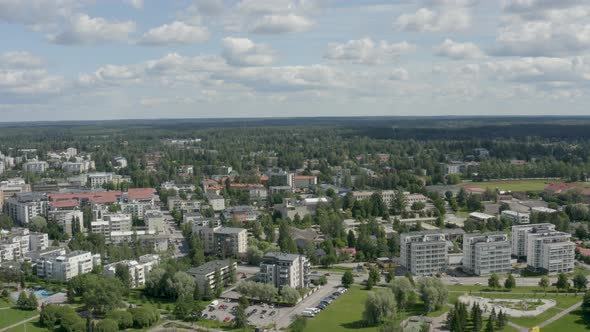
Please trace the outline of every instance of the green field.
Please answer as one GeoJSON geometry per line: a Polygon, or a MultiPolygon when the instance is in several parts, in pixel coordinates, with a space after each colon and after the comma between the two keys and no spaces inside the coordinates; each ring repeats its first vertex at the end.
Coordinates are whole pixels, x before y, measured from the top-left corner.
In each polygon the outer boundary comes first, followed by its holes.
{"type": "Polygon", "coordinates": [[[7,330],[7,332],[49,332],[49,330],[45,328],[40,326],[38,320],[34,320],[36,321],[29,322],[25,324],[22,324],[16,327],[7,330]]]}
{"type": "Polygon", "coordinates": [[[0,310],[0,328],[4,328],[11,325],[19,322],[34,316],[38,315],[40,313],[37,311],[27,311],[15,309],[10,309],[0,310]]]}
{"type": "Polygon", "coordinates": [[[585,332],[590,331],[590,315],[584,313],[582,309],[578,309],[568,314],[556,321],[552,323],[541,329],[544,332],[585,332]]]}
{"type": "Polygon", "coordinates": [[[465,182],[461,184],[464,186],[469,186],[484,189],[497,189],[501,191],[541,191],[551,183],[553,182],[557,182],[557,180],[551,180],[547,179],[545,180],[524,180],[502,181],[476,182],[465,182]]]}

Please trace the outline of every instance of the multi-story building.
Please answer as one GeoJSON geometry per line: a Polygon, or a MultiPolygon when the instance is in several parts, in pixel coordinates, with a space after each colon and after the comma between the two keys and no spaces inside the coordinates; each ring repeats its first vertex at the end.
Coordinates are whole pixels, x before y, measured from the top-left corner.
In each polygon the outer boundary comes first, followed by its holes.
{"type": "Polygon", "coordinates": [[[94,173],[88,174],[88,182],[91,188],[100,188],[105,184],[112,182],[113,182],[113,175],[112,173],[96,172],[98,173],[94,173]]]}
{"type": "Polygon", "coordinates": [[[124,168],[128,166],[128,164],[127,159],[121,156],[118,156],[113,158],[112,163],[113,167],[117,169],[124,168]]]}
{"type": "Polygon", "coordinates": [[[305,256],[301,255],[290,254],[274,252],[270,252],[265,254],[260,265],[260,271],[258,275],[259,282],[269,283],[280,289],[285,286],[288,286],[297,289],[301,289],[306,287],[309,285],[310,277],[310,262],[305,256]]]}
{"type": "Polygon", "coordinates": [[[272,186],[288,186],[292,188],[293,188],[293,182],[294,174],[280,169],[274,169],[267,172],[267,175],[269,179],[269,185],[272,186]]]}
{"type": "Polygon", "coordinates": [[[511,229],[511,239],[512,255],[518,258],[522,258],[527,256],[527,234],[532,233],[541,233],[555,231],[555,225],[548,223],[543,223],[541,224],[517,225],[513,225],[511,229]]]}
{"type": "Polygon", "coordinates": [[[432,231],[427,231],[404,233],[400,234],[400,259],[401,265],[405,266],[408,271],[415,275],[433,275],[443,271],[447,268],[448,262],[447,256],[448,252],[447,248],[448,244],[447,237],[443,231],[434,230],[432,231]]]}
{"type": "MultiPolygon", "coordinates": [[[[71,209],[63,210],[52,210],[48,211],[48,220],[55,222],[59,225],[65,233],[69,235],[73,235],[73,225],[77,224],[79,230],[83,230],[83,212],[79,210],[75,209],[71,209]]],[[[54,202],[50,202],[50,204],[54,202]]]]}
{"type": "Polygon", "coordinates": [[[495,219],[495,216],[483,213],[477,212],[473,212],[469,214],[469,220],[476,221],[474,222],[484,223],[488,221],[488,220],[495,219]]]}
{"type": "Polygon", "coordinates": [[[122,232],[131,231],[132,223],[131,214],[106,214],[102,216],[102,220],[99,220],[91,222],[91,233],[98,233],[103,234],[107,238],[109,237],[111,232],[122,232]]]}
{"type": "Polygon", "coordinates": [[[49,246],[49,242],[48,235],[47,233],[35,232],[30,232],[29,235],[29,250],[32,251],[41,251],[47,249],[49,246]]]}
{"type": "Polygon", "coordinates": [[[23,193],[17,194],[13,197],[9,198],[7,202],[8,213],[13,219],[13,220],[22,225],[27,225],[34,216],[46,216],[48,205],[47,197],[46,193],[32,192],[30,193],[23,193]]]}
{"type": "Polygon", "coordinates": [[[464,253],[463,262],[463,267],[465,271],[479,276],[485,276],[493,274],[502,274],[509,273],[511,269],[511,245],[508,239],[508,235],[501,232],[493,232],[491,233],[479,233],[465,234],[463,237],[463,249],[464,253]]]}
{"type": "Polygon", "coordinates": [[[232,206],[234,207],[229,207],[224,210],[224,217],[229,220],[230,219],[241,222],[249,221],[253,221],[257,219],[257,211],[255,207],[249,206],[232,206]]]}
{"type": "Polygon", "coordinates": [[[150,233],[152,232],[157,234],[158,233],[164,233],[166,225],[165,222],[163,213],[159,210],[149,210],[144,212],[144,222],[150,233]]]}
{"type": "Polygon", "coordinates": [[[207,194],[207,199],[212,209],[216,212],[223,211],[225,208],[225,200],[223,196],[210,193],[207,194]]]}
{"type": "Polygon", "coordinates": [[[194,227],[193,229],[197,231],[201,236],[204,246],[205,253],[213,253],[223,257],[227,257],[231,256],[240,257],[245,255],[247,250],[247,230],[243,228],[217,227],[194,227]]]}
{"type": "Polygon", "coordinates": [[[168,208],[170,211],[175,210],[180,211],[184,213],[189,213],[196,212],[200,211],[201,206],[203,202],[200,200],[185,200],[178,197],[169,197],[167,203],[168,208]]]}
{"type": "Polygon", "coordinates": [[[33,161],[28,161],[23,164],[22,167],[24,172],[31,173],[43,173],[47,171],[49,167],[49,164],[45,161],[31,160],[33,161]]]}
{"type": "Polygon", "coordinates": [[[73,251],[68,254],[63,255],[61,252],[54,253],[40,257],[34,262],[36,266],[37,276],[44,278],[65,281],[67,281],[77,276],[91,272],[93,268],[101,263],[100,255],[85,251],[73,251]]]}
{"type": "Polygon", "coordinates": [[[315,185],[317,185],[317,177],[312,175],[295,175],[293,178],[293,182],[294,188],[299,189],[303,189],[311,187],[315,185]]]}
{"type": "Polygon", "coordinates": [[[2,175],[3,174],[5,169],[5,165],[4,161],[0,160],[0,175],[2,175]]]}
{"type": "Polygon", "coordinates": [[[212,292],[216,287],[216,280],[215,275],[216,271],[219,271],[221,282],[225,285],[231,284],[236,281],[231,279],[236,277],[237,264],[235,261],[225,260],[214,260],[188,270],[187,273],[195,278],[196,284],[203,293],[206,286],[212,292]]]}
{"type": "Polygon", "coordinates": [[[371,196],[375,193],[379,194],[381,197],[383,202],[388,208],[391,207],[394,200],[396,196],[396,192],[392,190],[385,190],[383,191],[353,191],[352,194],[355,200],[361,200],[370,199],[371,196]]]}
{"type": "Polygon", "coordinates": [[[531,232],[526,235],[527,241],[527,264],[529,268],[551,274],[572,272],[574,268],[575,250],[575,244],[570,241],[571,234],[563,232],[552,231],[548,232],[531,232]]]}
{"type": "Polygon", "coordinates": [[[528,213],[523,213],[515,211],[509,210],[505,210],[501,212],[501,217],[504,217],[508,219],[513,223],[511,224],[526,224],[530,223],[530,214],[528,213]]]}
{"type": "Polygon", "coordinates": [[[0,182],[0,211],[2,211],[2,208],[9,198],[13,197],[15,194],[22,193],[31,192],[31,186],[25,183],[25,180],[21,178],[15,178],[0,182]]]}
{"type": "Polygon", "coordinates": [[[145,255],[138,258],[140,260],[125,260],[106,265],[104,267],[103,274],[110,277],[114,277],[118,268],[123,268],[128,270],[129,274],[130,283],[127,287],[135,288],[140,287],[145,285],[146,277],[149,272],[161,261],[158,255],[145,255]]]}

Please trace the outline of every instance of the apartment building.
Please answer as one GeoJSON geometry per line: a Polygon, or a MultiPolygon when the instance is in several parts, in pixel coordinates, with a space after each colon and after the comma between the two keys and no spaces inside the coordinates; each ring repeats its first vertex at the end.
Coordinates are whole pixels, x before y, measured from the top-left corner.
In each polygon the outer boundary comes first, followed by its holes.
{"type": "Polygon", "coordinates": [[[70,209],[66,210],[56,210],[48,211],[48,220],[55,222],[59,225],[65,233],[69,235],[73,235],[73,225],[78,224],[78,229],[83,231],[83,212],[79,210],[75,209],[70,209]]]}
{"type": "Polygon", "coordinates": [[[493,274],[502,274],[509,273],[511,269],[511,244],[506,233],[499,232],[493,232],[489,233],[481,233],[465,234],[463,237],[463,249],[464,253],[463,262],[463,268],[466,272],[481,276],[487,276],[493,274]]]}
{"type": "Polygon", "coordinates": [[[46,193],[32,192],[28,192],[26,193],[20,193],[8,199],[7,204],[7,209],[8,213],[12,218],[13,220],[22,225],[27,225],[34,216],[45,216],[48,208],[48,202],[46,193]]]}
{"type": "Polygon", "coordinates": [[[470,212],[468,219],[476,222],[483,223],[487,222],[488,220],[495,219],[496,217],[492,215],[487,214],[478,212],[472,212],[471,214],[470,212]]]}
{"type": "Polygon", "coordinates": [[[219,227],[209,227],[193,226],[193,230],[199,233],[203,242],[205,253],[214,254],[224,257],[232,256],[237,257],[245,256],[247,249],[247,230],[243,228],[219,227]]]}
{"type": "Polygon", "coordinates": [[[563,232],[552,231],[548,232],[531,232],[526,235],[527,241],[527,265],[536,271],[545,272],[549,274],[565,273],[572,272],[574,268],[575,250],[575,244],[570,241],[571,234],[563,232]]]}
{"type": "Polygon", "coordinates": [[[216,288],[215,274],[218,270],[222,281],[221,282],[225,285],[231,284],[235,282],[237,266],[236,262],[228,260],[214,260],[188,270],[187,273],[195,278],[197,286],[200,287],[201,292],[204,292],[205,287],[212,291],[216,288]]]}
{"type": "Polygon", "coordinates": [[[285,286],[288,286],[297,289],[301,289],[307,287],[310,281],[310,263],[306,256],[274,252],[270,252],[265,254],[260,265],[260,271],[258,275],[258,280],[265,283],[269,283],[280,289],[285,286]]]}
{"type": "Polygon", "coordinates": [[[239,222],[252,221],[256,220],[258,216],[256,208],[249,206],[234,206],[226,208],[223,212],[224,216],[227,220],[232,219],[239,222]]]}
{"type": "Polygon", "coordinates": [[[375,193],[379,194],[381,197],[384,204],[389,208],[391,207],[396,195],[396,192],[392,190],[386,190],[382,191],[353,191],[352,194],[355,200],[361,200],[370,199],[371,196],[375,193]]]}
{"type": "Polygon", "coordinates": [[[61,164],[62,169],[65,173],[74,174],[79,174],[87,172],[90,168],[90,161],[82,161],[78,162],[65,162],[61,164]]]}
{"type": "Polygon", "coordinates": [[[307,176],[305,175],[295,175],[293,178],[293,182],[294,188],[299,189],[305,189],[317,185],[317,177],[312,175],[307,176]]]}
{"type": "Polygon", "coordinates": [[[31,186],[25,183],[25,180],[21,178],[14,178],[4,181],[0,181],[0,211],[2,210],[2,206],[6,203],[8,199],[19,193],[31,192],[31,186]]]}
{"type": "Polygon", "coordinates": [[[512,255],[518,258],[522,258],[527,256],[527,234],[532,233],[541,233],[555,231],[555,225],[548,223],[543,223],[541,224],[517,225],[513,225],[511,229],[511,239],[512,255]]]}
{"type": "Polygon", "coordinates": [[[525,213],[509,210],[505,210],[501,212],[501,217],[504,217],[510,220],[512,224],[526,224],[530,223],[530,215],[529,213],[525,213]]]}
{"type": "Polygon", "coordinates": [[[94,173],[88,174],[88,184],[89,184],[91,188],[100,188],[105,184],[112,182],[113,182],[113,173],[112,173],[96,172],[98,173],[94,173]]]}
{"type": "Polygon", "coordinates": [[[144,212],[144,222],[150,233],[164,233],[166,226],[164,217],[163,213],[159,210],[148,210],[144,212]]]}
{"type": "Polygon", "coordinates": [[[102,220],[99,220],[91,222],[91,232],[103,234],[105,238],[109,238],[112,232],[124,232],[131,231],[132,223],[131,214],[106,214],[102,216],[102,220]]]}
{"type": "Polygon", "coordinates": [[[157,255],[143,255],[145,256],[140,256],[138,260],[125,260],[106,265],[104,267],[103,274],[110,277],[115,277],[118,268],[123,268],[128,269],[130,282],[128,287],[135,288],[140,287],[145,285],[147,275],[153,268],[159,264],[161,258],[157,255]]]}
{"type": "Polygon", "coordinates": [[[93,268],[101,263],[100,255],[85,251],[73,251],[68,254],[63,254],[60,252],[53,253],[40,257],[34,262],[36,266],[37,276],[44,278],[65,281],[67,281],[77,276],[91,272],[93,268]]]}
{"type": "Polygon", "coordinates": [[[49,167],[49,164],[45,161],[31,160],[33,161],[28,161],[23,164],[22,167],[23,171],[29,173],[43,173],[47,171],[49,167]]]}
{"type": "Polygon", "coordinates": [[[446,234],[441,231],[422,231],[420,232],[400,233],[400,259],[401,265],[405,266],[408,271],[414,275],[433,275],[446,269],[448,262],[448,242],[446,234]]]}
{"type": "Polygon", "coordinates": [[[214,211],[216,212],[223,211],[225,208],[225,200],[223,196],[211,193],[209,193],[206,195],[209,204],[214,211]]]}
{"type": "Polygon", "coordinates": [[[185,200],[178,197],[169,197],[167,203],[168,208],[170,211],[175,210],[180,211],[184,213],[189,213],[196,212],[200,211],[203,201],[199,200],[185,200]]]}

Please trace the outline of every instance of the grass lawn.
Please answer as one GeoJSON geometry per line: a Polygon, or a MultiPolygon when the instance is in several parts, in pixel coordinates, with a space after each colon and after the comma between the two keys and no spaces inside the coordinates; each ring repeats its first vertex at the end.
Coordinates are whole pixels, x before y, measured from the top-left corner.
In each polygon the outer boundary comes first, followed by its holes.
{"type": "Polygon", "coordinates": [[[516,180],[480,182],[464,182],[463,185],[468,186],[484,189],[488,188],[493,190],[497,188],[501,191],[542,191],[550,183],[559,181],[553,180],[548,179],[546,180],[516,180]]]}
{"type": "Polygon", "coordinates": [[[331,268],[326,268],[320,267],[316,269],[321,273],[338,273],[342,274],[348,271],[353,272],[353,268],[352,267],[334,266],[329,267],[331,268]]]}
{"type": "Polygon", "coordinates": [[[50,332],[49,330],[45,328],[40,326],[38,320],[34,320],[36,321],[29,322],[25,324],[22,324],[16,327],[10,329],[5,332],[50,332]],[[25,326],[26,324],[26,328],[25,330],[25,326]]]}
{"type": "Polygon", "coordinates": [[[377,331],[378,327],[363,327],[362,313],[364,309],[364,303],[367,296],[368,292],[357,287],[353,287],[314,318],[308,319],[306,327],[304,331],[308,332],[319,331],[341,332],[342,331],[357,331],[361,332],[372,331],[377,331]]]}
{"type": "MultiPolygon", "coordinates": [[[[531,292],[531,295],[515,294],[511,294],[511,292],[492,294],[485,292],[474,291],[472,286],[449,286],[454,290],[460,290],[459,287],[461,287],[472,290],[471,295],[476,296],[480,296],[485,298],[508,299],[520,299],[524,298],[541,299],[552,299],[556,301],[556,306],[547,310],[536,317],[516,318],[510,318],[509,320],[514,323],[524,327],[533,327],[546,320],[556,315],[562,311],[582,300],[583,294],[576,295],[572,294],[567,295],[563,294],[549,293],[546,295],[541,291],[535,295],[531,290],[538,290],[538,287],[519,287],[512,291],[515,292],[531,292]]],[[[453,304],[460,295],[468,295],[468,289],[466,293],[458,293],[454,292],[449,294],[449,302],[453,304]]],[[[480,287],[481,289],[485,289],[485,287],[480,287]]]]}
{"type": "Polygon", "coordinates": [[[3,328],[19,322],[39,314],[39,311],[27,311],[15,309],[7,309],[5,310],[0,310],[0,328],[3,328]]]}
{"type": "Polygon", "coordinates": [[[13,306],[14,304],[11,300],[4,298],[0,298],[0,308],[13,306]]]}
{"type": "Polygon", "coordinates": [[[541,330],[544,332],[584,332],[590,331],[590,315],[584,313],[583,310],[579,309],[568,314],[556,321],[548,325],[541,330]]]}

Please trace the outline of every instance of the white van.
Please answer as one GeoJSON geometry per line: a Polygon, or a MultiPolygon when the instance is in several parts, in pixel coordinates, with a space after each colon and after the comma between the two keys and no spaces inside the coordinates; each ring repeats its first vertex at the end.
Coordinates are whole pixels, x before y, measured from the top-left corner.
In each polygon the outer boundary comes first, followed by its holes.
{"type": "Polygon", "coordinates": [[[309,311],[304,311],[300,314],[304,317],[308,317],[312,318],[316,316],[315,315],[313,312],[309,311]]]}
{"type": "Polygon", "coordinates": [[[213,300],[210,305],[213,306],[217,306],[219,303],[219,301],[217,300],[213,300]]]}
{"type": "Polygon", "coordinates": [[[321,311],[317,308],[305,308],[304,311],[308,311],[313,313],[316,314],[317,314],[321,311]]]}

